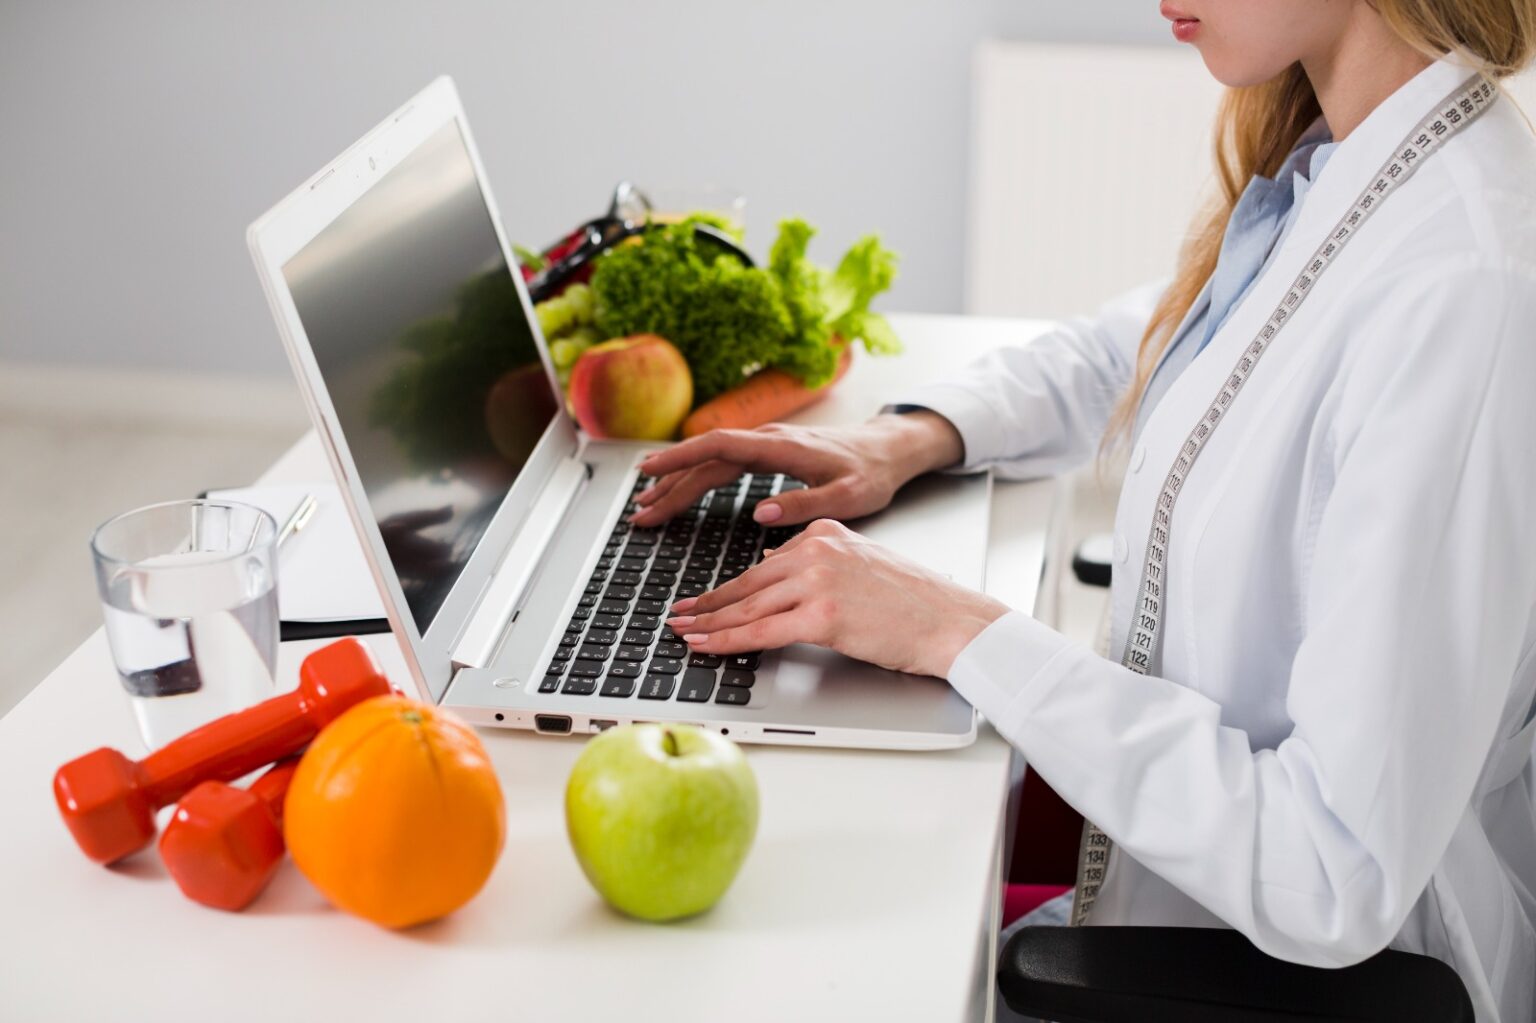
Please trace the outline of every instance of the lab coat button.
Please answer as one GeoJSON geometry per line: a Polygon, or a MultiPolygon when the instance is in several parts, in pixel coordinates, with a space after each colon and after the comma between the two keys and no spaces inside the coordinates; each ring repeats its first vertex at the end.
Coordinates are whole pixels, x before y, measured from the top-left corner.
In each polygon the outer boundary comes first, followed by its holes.
{"type": "Polygon", "coordinates": [[[1132,454],[1129,467],[1131,472],[1135,473],[1139,471],[1144,463],[1146,455],[1146,448],[1144,444],[1139,444],[1135,448],[1132,454]]]}
{"type": "Polygon", "coordinates": [[[1118,533],[1114,535],[1113,545],[1114,561],[1118,564],[1122,564],[1128,559],[1128,545],[1123,535],[1118,533]]]}

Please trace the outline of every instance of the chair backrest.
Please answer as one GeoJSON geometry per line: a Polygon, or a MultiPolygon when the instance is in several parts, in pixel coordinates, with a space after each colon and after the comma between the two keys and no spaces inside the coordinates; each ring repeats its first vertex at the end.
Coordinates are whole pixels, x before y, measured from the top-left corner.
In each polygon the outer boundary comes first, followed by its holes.
{"type": "MultiPolygon", "coordinates": [[[[1212,183],[1209,133],[1221,90],[1192,48],[1168,46],[1094,46],[988,41],[974,55],[972,167],[967,234],[965,308],[971,314],[1058,317],[1088,312],[1125,289],[1171,273],[1179,244],[1202,195],[1212,183]]],[[[1536,121],[1536,72],[1535,68],[1507,82],[1508,93],[1536,121]]]]}
{"type": "Polygon", "coordinates": [[[1451,968],[1435,958],[1404,952],[1386,950],[1357,965],[1336,970],[1296,965],[1266,956],[1236,931],[1204,928],[1123,927],[1024,927],[1007,943],[999,959],[998,984],[1006,1002],[1016,1012],[1046,1019],[1092,1023],[1280,1023],[1284,1021],[1379,1023],[1474,1023],[1473,1007],[1464,985],[1451,968]]]}

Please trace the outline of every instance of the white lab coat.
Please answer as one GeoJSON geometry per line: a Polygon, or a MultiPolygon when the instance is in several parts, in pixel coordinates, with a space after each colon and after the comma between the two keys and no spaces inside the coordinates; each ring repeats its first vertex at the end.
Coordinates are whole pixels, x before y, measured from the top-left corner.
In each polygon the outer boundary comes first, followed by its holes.
{"type": "MultiPolygon", "coordinates": [[[[1350,243],[1267,353],[1189,475],[1173,519],[1160,659],[1149,677],[1120,667],[1155,497],[1180,445],[1302,265],[1410,129],[1469,72],[1443,61],[1409,81],[1339,145],[1266,273],[1156,406],[1132,449],[1115,527],[1111,661],[1015,611],[992,625],[959,655],[949,678],[1067,801],[1104,829],[1116,845],[1091,923],[1235,927],[1272,956],[1322,967],[1354,963],[1389,945],[1441,957],[1465,980],[1482,1021],[1532,1021],[1536,1003],[1536,843],[1530,722],[1536,689],[1536,139],[1508,97],[1425,162],[1350,243]]],[[[1124,389],[1154,292],[1142,291],[1030,344],[994,353],[954,380],[925,387],[904,400],[945,414],[963,434],[967,463],[1019,477],[1055,473],[1092,457],[1114,398],[1124,389]]]]}

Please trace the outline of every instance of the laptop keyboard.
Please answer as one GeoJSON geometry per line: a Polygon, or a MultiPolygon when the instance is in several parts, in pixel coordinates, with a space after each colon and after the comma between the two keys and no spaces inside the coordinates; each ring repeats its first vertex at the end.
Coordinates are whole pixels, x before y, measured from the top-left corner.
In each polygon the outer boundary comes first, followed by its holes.
{"type": "Polygon", "coordinates": [[[779,546],[804,528],[800,526],[764,528],[751,519],[758,501],[774,494],[805,487],[800,481],[776,475],[747,475],[703,495],[694,505],[661,527],[633,527],[626,518],[637,509],[632,496],[653,481],[640,476],[539,685],[539,692],[645,700],[749,706],[761,655],[757,652],[723,656],[690,652],[683,640],[664,624],[673,601],[703,593],[739,575],[762,558],[762,549],[779,546]]]}

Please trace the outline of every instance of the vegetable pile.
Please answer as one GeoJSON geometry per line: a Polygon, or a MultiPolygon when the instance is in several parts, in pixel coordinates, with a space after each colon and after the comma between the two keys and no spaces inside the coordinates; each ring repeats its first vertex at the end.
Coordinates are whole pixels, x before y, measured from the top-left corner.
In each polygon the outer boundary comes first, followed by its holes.
{"type": "MultiPolygon", "coordinates": [[[[695,401],[702,404],[763,368],[782,369],[812,389],[832,381],[843,343],[861,341],[872,354],[899,352],[901,345],[884,317],[869,310],[871,300],[892,285],[898,259],[872,235],[859,240],[830,271],[811,263],[806,252],[815,230],[801,219],[783,220],[766,268],[746,267],[738,257],[694,234],[690,220],[651,231],[639,243],[619,247],[598,259],[591,281],[591,326],[600,338],[649,333],[666,338],[682,352],[693,374],[695,401]]],[[[560,327],[567,316],[572,326],[545,336],[580,339],[587,297],[577,292],[574,312],[558,307],[546,314],[543,307],[569,301],[577,286],[540,306],[541,321],[546,315],[560,327]]],[[[578,339],[572,360],[581,353],[578,339]]]]}

